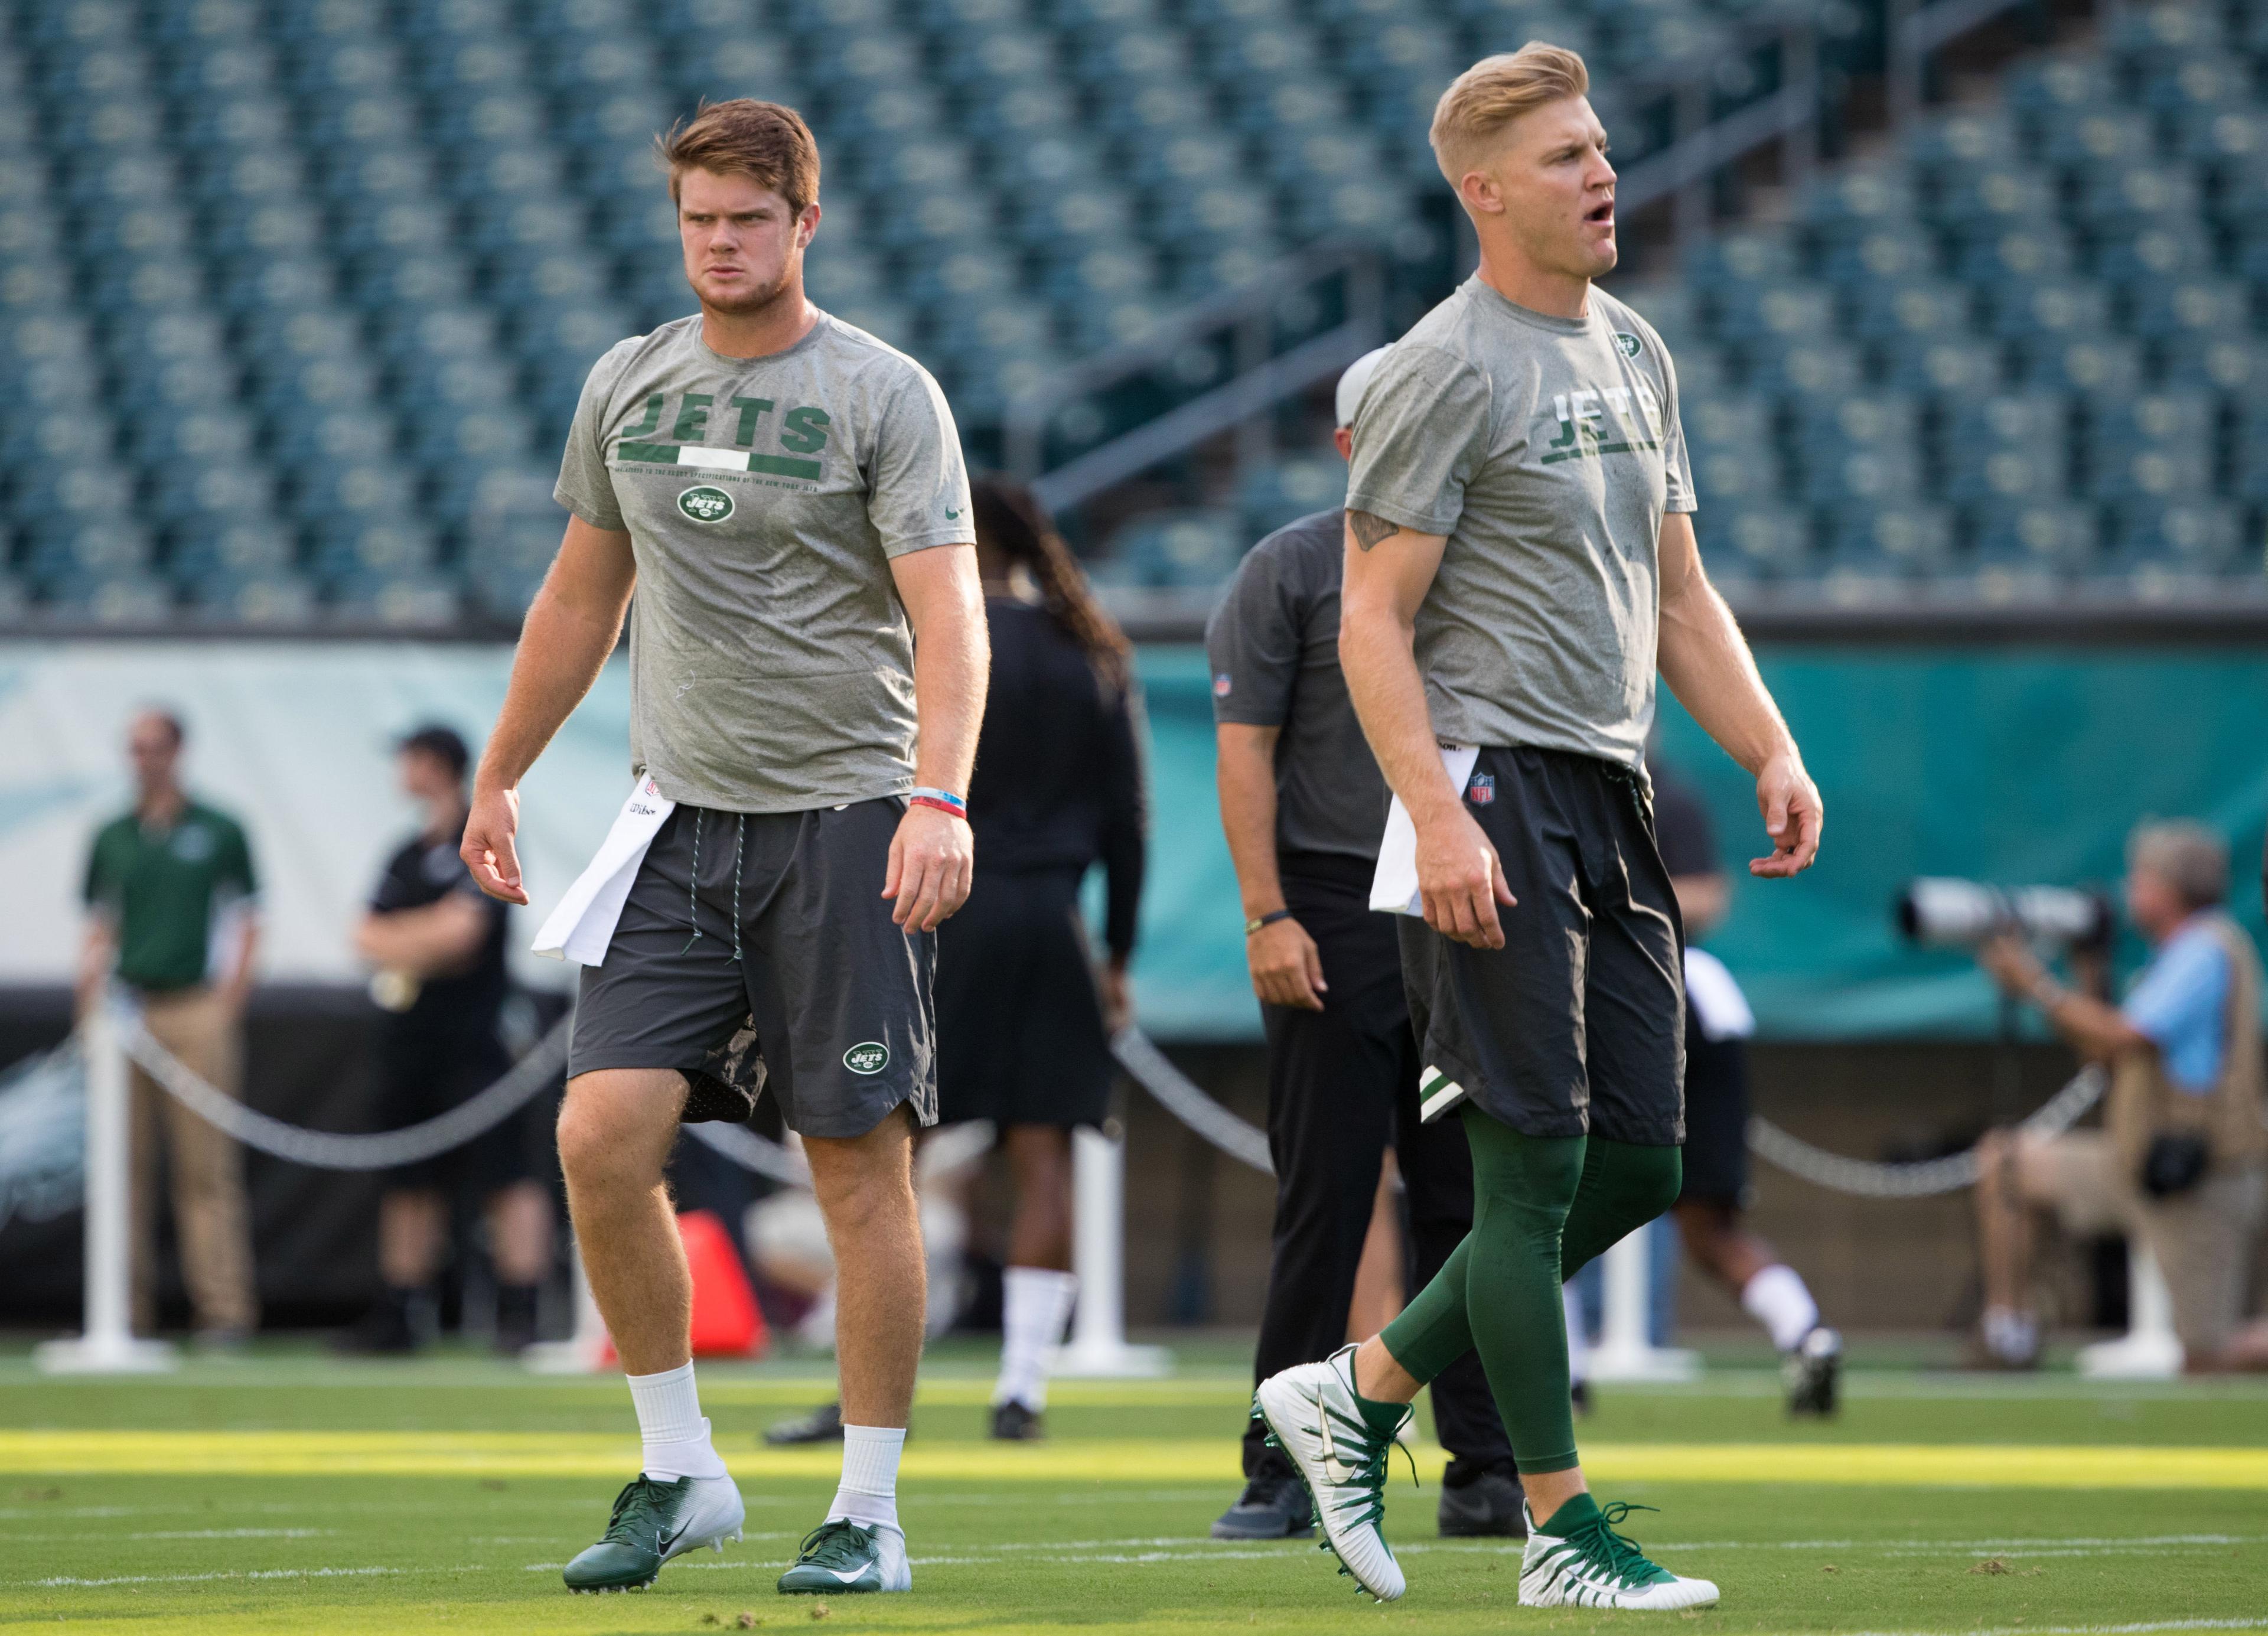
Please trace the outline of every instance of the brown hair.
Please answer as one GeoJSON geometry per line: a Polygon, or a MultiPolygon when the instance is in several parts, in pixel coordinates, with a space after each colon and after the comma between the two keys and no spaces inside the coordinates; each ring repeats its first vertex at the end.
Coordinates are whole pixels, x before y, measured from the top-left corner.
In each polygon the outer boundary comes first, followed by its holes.
{"type": "Polygon", "coordinates": [[[1580,55],[1566,49],[1532,40],[1513,53],[1495,55],[1474,63],[1451,84],[1439,100],[1428,136],[1440,169],[1454,188],[1476,166],[1494,137],[1512,121],[1539,106],[1587,93],[1588,72],[1580,55]]]}
{"type": "Polygon", "coordinates": [[[1027,568],[1038,586],[1046,612],[1085,652],[1099,679],[1115,694],[1128,687],[1131,672],[1131,648],[1121,628],[1098,601],[1071,552],[1027,488],[996,475],[976,474],[971,479],[974,532],[983,544],[1027,568]]]}
{"type": "Polygon", "coordinates": [[[672,201],[678,199],[682,172],[695,167],[719,174],[743,173],[782,195],[797,215],[818,199],[821,166],[817,144],[806,123],[795,110],[778,104],[746,98],[715,103],[703,102],[691,119],[681,119],[654,140],[657,157],[668,173],[672,201]]]}

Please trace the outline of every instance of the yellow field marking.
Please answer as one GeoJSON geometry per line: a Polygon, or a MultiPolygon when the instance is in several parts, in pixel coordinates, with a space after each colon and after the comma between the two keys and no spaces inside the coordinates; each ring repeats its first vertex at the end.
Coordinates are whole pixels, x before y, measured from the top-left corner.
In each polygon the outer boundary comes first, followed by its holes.
{"type": "MultiPolygon", "coordinates": [[[[1687,1443],[1595,1443],[1585,1448],[1585,1469],[1601,1481],[1801,1483],[1844,1485],[2268,1489],[2268,1448],[2047,1445],[1687,1443]]],[[[635,1438],[590,1433],[229,1431],[0,1430],[0,1472],[17,1474],[120,1474],[495,1476],[618,1478],[636,1467],[638,1449],[635,1438]]],[[[1228,1439],[1061,1439],[1034,1446],[916,1441],[904,1454],[908,1479],[1092,1483],[1236,1482],[1240,1472],[1236,1441],[1228,1439]]],[[[734,1449],[731,1462],[740,1480],[836,1478],[840,1450],[821,1447],[782,1450],[734,1449]]],[[[1426,1470],[1438,1469],[1439,1449],[1420,1450],[1426,1470]]]]}

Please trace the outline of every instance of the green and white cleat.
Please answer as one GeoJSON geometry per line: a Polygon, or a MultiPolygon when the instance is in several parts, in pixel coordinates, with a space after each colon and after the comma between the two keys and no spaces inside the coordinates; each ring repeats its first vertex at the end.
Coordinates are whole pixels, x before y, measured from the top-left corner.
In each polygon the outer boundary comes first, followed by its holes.
{"type": "Polygon", "coordinates": [[[643,1589],[653,1582],[661,1566],[673,1558],[704,1545],[720,1552],[725,1539],[740,1540],[746,1510],[739,1490],[729,1476],[710,1478],[685,1477],[666,1483],[640,1474],[618,1493],[604,1536],[565,1565],[563,1581],[576,1594],[643,1589]]]}
{"type": "Polygon", "coordinates": [[[889,1524],[864,1525],[841,1518],[826,1521],[803,1540],[797,1560],[779,1579],[777,1588],[783,1594],[902,1592],[911,1589],[911,1576],[903,1531],[889,1524]]]}
{"type": "Polygon", "coordinates": [[[1519,1586],[1519,1605],[1528,1607],[1568,1606],[1646,1610],[1673,1610],[1715,1605],[1720,1594],[1712,1581],[1679,1577],[1648,1559],[1634,1542],[1614,1531],[1632,1509],[1653,1509],[1616,1501],[1601,1509],[1588,1494],[1580,1494],[1564,1504],[1550,1521],[1550,1533],[1535,1524],[1528,1511],[1529,1531],[1519,1586]]]}
{"type": "Polygon", "coordinates": [[[1335,1552],[1344,1573],[1381,1602],[1399,1598],[1406,1589],[1405,1579],[1381,1531],[1388,1455],[1412,1411],[1403,1404],[1393,1423],[1373,1425],[1352,1389],[1352,1344],[1320,1362],[1297,1366],[1263,1380],[1255,1393],[1253,1415],[1268,1426],[1269,1440],[1290,1458],[1307,1490],[1325,1536],[1319,1548],[1335,1552]]]}

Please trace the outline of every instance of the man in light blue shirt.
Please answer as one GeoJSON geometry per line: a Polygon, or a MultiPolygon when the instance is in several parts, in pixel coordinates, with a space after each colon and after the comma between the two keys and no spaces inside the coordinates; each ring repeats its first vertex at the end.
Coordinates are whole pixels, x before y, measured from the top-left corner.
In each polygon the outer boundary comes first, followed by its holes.
{"type": "Polygon", "coordinates": [[[2036,1364],[2040,1343],[2029,1297],[2036,1216],[2051,1209],[2074,1237],[2122,1232],[2146,1245],[2166,1279],[2191,1368],[2214,1364],[2241,1320],[2246,1271],[2264,1207],[2259,962],[2249,941],[2223,910],[2228,883],[2228,851],[2219,836],[2198,823],[2145,822],[2130,837],[2125,901],[2129,917],[2154,952],[2121,1007],[2069,990],[2053,978],[2020,940],[2004,935],[1984,944],[1978,958],[2007,993],[2038,1005],[2062,1036],[2084,1056],[2106,1064],[2115,1076],[2103,1128],[2048,1138],[1996,1131],[1979,1142],[1977,1198],[1985,1287],[1979,1360],[2004,1367],[2036,1364]]]}

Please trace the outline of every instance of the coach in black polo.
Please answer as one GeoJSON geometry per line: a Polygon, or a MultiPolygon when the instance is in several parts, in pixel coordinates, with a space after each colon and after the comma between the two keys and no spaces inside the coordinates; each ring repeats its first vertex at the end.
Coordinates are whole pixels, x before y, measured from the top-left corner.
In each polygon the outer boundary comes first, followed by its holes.
{"type": "MultiPolygon", "coordinates": [[[[1220,807],[1247,917],[1247,953],[1269,1043],[1269,1131],[1278,1184],[1270,1282],[1256,1358],[1256,1381],[1340,1347],[1386,1149],[1394,1146],[1408,1191],[1417,1288],[1430,1280],[1472,1225],[1471,1162],[1461,1124],[1419,1119],[1418,1046],[1411,1031],[1393,919],[1366,906],[1389,797],[1349,700],[1337,655],[1344,514],[1336,508],[1300,519],[1263,539],[1246,557],[1206,630],[1215,700],[1220,807]]],[[[1432,1383],[1440,1439],[1452,1455],[1438,1512],[1444,1536],[1517,1535],[1521,1528],[1511,1448],[1476,1358],[1469,1356],[1432,1383]]],[[[1212,1527],[1220,1538],[1306,1537],[1311,1524],[1309,1498],[1292,1468],[1255,1420],[1244,1438],[1245,1493],[1212,1527]]],[[[1336,446],[1346,456],[1353,411],[1380,354],[1373,351],[1348,368],[1338,385],[1336,446]]]]}

